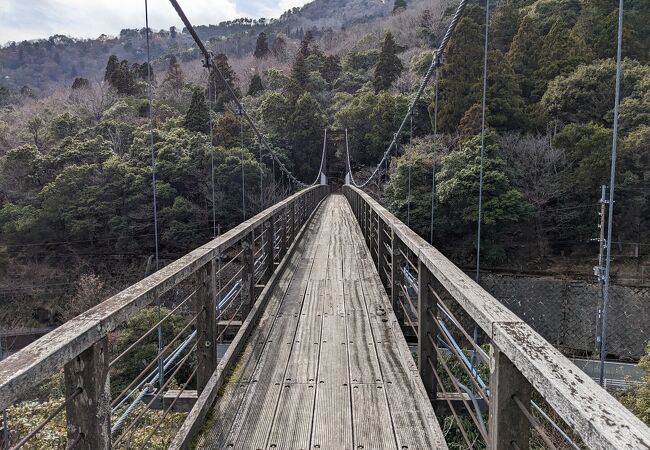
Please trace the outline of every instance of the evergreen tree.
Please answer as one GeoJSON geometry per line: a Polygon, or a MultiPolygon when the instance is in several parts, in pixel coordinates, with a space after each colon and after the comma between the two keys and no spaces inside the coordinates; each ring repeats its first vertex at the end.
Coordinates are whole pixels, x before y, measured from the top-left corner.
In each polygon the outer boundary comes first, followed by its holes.
{"type": "Polygon", "coordinates": [[[522,20],[517,33],[513,40],[507,56],[518,78],[523,97],[530,103],[536,103],[539,99],[538,92],[536,96],[536,87],[540,84],[536,74],[539,67],[539,56],[541,49],[542,37],[539,28],[533,19],[527,16],[522,20]]]}
{"type": "Polygon", "coordinates": [[[394,3],[393,9],[393,13],[396,13],[404,10],[407,6],[407,4],[405,0],[395,0],[394,3]]]}
{"type": "Polygon", "coordinates": [[[303,181],[311,182],[317,173],[321,158],[321,154],[320,150],[322,143],[323,130],[327,123],[326,117],[319,104],[307,91],[297,100],[290,118],[289,117],[290,128],[290,134],[289,138],[292,151],[292,160],[297,173],[302,175],[303,181]]]}
{"type": "Polygon", "coordinates": [[[75,90],[77,89],[88,88],[90,85],[90,81],[87,79],[80,77],[78,77],[74,79],[71,89],[75,90]]]}
{"type": "Polygon", "coordinates": [[[256,96],[256,95],[264,90],[261,77],[260,77],[256,72],[251,79],[248,90],[248,95],[252,96],[256,96]]]}
{"type": "Polygon", "coordinates": [[[266,58],[270,52],[268,44],[266,33],[260,32],[257,38],[256,45],[254,52],[254,58],[266,58]]]}
{"type": "Polygon", "coordinates": [[[185,128],[191,131],[200,132],[205,134],[209,133],[209,112],[204,93],[198,88],[193,91],[191,102],[188,110],[185,116],[184,123],[185,128]]]}
{"type": "Polygon", "coordinates": [[[117,69],[119,64],[119,61],[116,55],[111,55],[108,60],[105,71],[104,80],[105,81],[109,82],[112,80],[117,69]]]}
{"type": "Polygon", "coordinates": [[[539,58],[539,69],[537,72],[538,84],[535,94],[535,98],[541,98],[546,89],[546,83],[559,75],[566,75],[570,73],[580,64],[585,63],[589,60],[589,50],[582,40],[573,36],[570,30],[562,19],[558,18],[551,28],[549,32],[544,38],[539,58]]]}
{"type": "Polygon", "coordinates": [[[382,47],[378,62],[375,68],[373,84],[376,92],[383,90],[389,89],[394,81],[399,77],[403,69],[403,66],[401,61],[397,55],[398,48],[393,38],[392,33],[387,32],[382,47]]]}
{"type": "Polygon", "coordinates": [[[456,31],[450,40],[446,55],[445,63],[441,70],[441,80],[439,86],[439,96],[438,123],[439,129],[450,132],[455,130],[464,114],[469,108],[480,100],[480,93],[483,64],[483,47],[477,43],[483,42],[483,34],[479,25],[470,18],[465,17],[459,21],[456,31]]]}
{"type": "Polygon", "coordinates": [[[323,66],[321,70],[321,75],[326,82],[331,85],[341,74],[342,70],[340,59],[337,55],[329,55],[324,58],[324,62],[323,66]]]}
{"type": "Polygon", "coordinates": [[[519,130],[527,126],[527,120],[524,111],[524,101],[521,95],[521,91],[515,74],[511,66],[503,53],[497,50],[493,50],[489,52],[488,61],[488,71],[486,105],[487,109],[486,114],[486,120],[489,126],[493,127],[500,131],[511,130],[519,130]]]}
{"type": "Polygon", "coordinates": [[[491,34],[490,39],[490,46],[505,53],[509,51],[513,39],[518,29],[520,18],[520,14],[518,10],[512,2],[500,2],[496,9],[492,19],[490,29],[491,34]]]}
{"type": "Polygon", "coordinates": [[[296,55],[292,69],[292,77],[295,81],[300,89],[304,89],[309,81],[309,73],[306,60],[309,56],[310,52],[309,45],[313,38],[311,33],[309,30],[301,41],[299,49],[296,55]]]}
{"type": "Polygon", "coordinates": [[[212,86],[213,91],[212,91],[216,98],[214,105],[215,111],[223,111],[225,103],[233,99],[228,86],[232,88],[236,95],[239,96],[240,92],[236,86],[237,78],[234,71],[230,65],[227,56],[222,53],[215,55],[213,62],[219,69],[225,80],[215,71],[211,71],[209,79],[212,86]]]}

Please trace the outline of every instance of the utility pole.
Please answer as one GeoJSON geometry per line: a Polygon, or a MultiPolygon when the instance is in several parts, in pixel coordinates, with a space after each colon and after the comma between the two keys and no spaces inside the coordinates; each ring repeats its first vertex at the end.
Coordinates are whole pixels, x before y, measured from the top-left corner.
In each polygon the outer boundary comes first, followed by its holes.
{"type": "MultiPolygon", "coordinates": [[[[596,240],[599,245],[598,265],[593,268],[594,274],[597,278],[599,287],[599,302],[597,312],[596,334],[595,347],[596,352],[600,355],[601,351],[602,337],[602,317],[604,298],[604,277],[605,267],[604,260],[607,244],[605,236],[605,228],[606,206],[608,203],[606,196],[606,186],[602,184],[601,189],[600,207],[598,228],[599,230],[599,236],[596,240]]],[[[603,385],[603,380],[600,380],[600,384],[603,385]]]]}

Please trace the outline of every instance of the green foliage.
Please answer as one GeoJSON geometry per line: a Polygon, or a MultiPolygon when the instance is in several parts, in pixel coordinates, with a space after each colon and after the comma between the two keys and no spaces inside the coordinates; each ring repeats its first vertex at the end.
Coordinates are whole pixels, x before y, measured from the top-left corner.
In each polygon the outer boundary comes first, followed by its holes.
{"type": "Polygon", "coordinates": [[[353,71],[366,71],[376,66],[380,57],[380,51],[376,49],[371,49],[363,52],[355,51],[348,53],[344,60],[344,65],[345,69],[353,71]]]}
{"type": "MultiPolygon", "coordinates": [[[[480,151],[480,140],[477,136],[442,158],[442,166],[437,177],[437,189],[436,196],[442,210],[438,215],[443,231],[454,234],[470,234],[476,223],[479,187],[480,151]]],[[[487,241],[490,232],[505,224],[519,222],[527,218],[530,212],[530,208],[519,191],[513,188],[505,172],[506,162],[497,155],[497,146],[493,135],[489,134],[486,138],[484,160],[483,210],[482,218],[485,228],[487,241]]]]}
{"type": "MultiPolygon", "coordinates": [[[[557,118],[565,123],[584,123],[592,121],[606,125],[612,124],[613,97],[615,78],[615,63],[611,60],[604,60],[581,66],[565,77],[559,77],[552,81],[542,99],[542,104],[546,109],[549,116],[557,118]]],[[[647,93],[647,88],[650,84],[650,68],[632,60],[624,60],[622,72],[626,75],[622,78],[621,91],[622,105],[640,107],[641,112],[647,115],[650,104],[647,93]],[[626,96],[639,101],[630,100],[626,104],[626,96]]]]}
{"type": "Polygon", "coordinates": [[[256,59],[265,58],[269,55],[270,51],[268,45],[266,33],[260,32],[257,38],[256,43],[255,49],[253,54],[256,59]]]}
{"type": "Polygon", "coordinates": [[[404,155],[396,160],[395,169],[391,168],[390,180],[385,186],[385,192],[388,208],[406,224],[410,200],[410,227],[421,235],[425,236],[429,234],[431,209],[431,183],[432,163],[431,142],[423,140],[416,140],[412,146],[406,146],[404,155]],[[410,175],[411,195],[409,199],[409,174],[410,175]]]}
{"type": "Polygon", "coordinates": [[[185,117],[184,126],[189,130],[209,134],[209,120],[210,114],[204,93],[199,89],[195,89],[193,93],[190,105],[185,117]]]}
{"type": "Polygon", "coordinates": [[[248,90],[247,94],[251,96],[255,96],[262,92],[263,92],[264,88],[263,86],[261,77],[256,72],[251,79],[248,90]]]}
{"type": "Polygon", "coordinates": [[[375,68],[373,84],[376,92],[383,90],[389,89],[393,83],[399,76],[404,68],[401,61],[397,55],[398,49],[393,37],[392,33],[388,32],[385,36],[378,62],[375,68]]]}
{"type": "Polygon", "coordinates": [[[338,93],[334,107],[335,126],[351,129],[349,139],[351,159],[359,164],[376,164],[383,153],[391,142],[394,133],[408,108],[408,100],[407,96],[384,91],[377,93],[371,90],[362,90],[355,95],[338,93]]]}
{"type": "Polygon", "coordinates": [[[522,21],[516,34],[513,39],[507,56],[511,64],[513,69],[517,75],[523,97],[531,104],[539,100],[536,96],[536,89],[539,84],[537,74],[539,67],[539,57],[543,40],[539,25],[532,19],[528,16],[525,16],[522,21]]]}
{"type": "MultiPolygon", "coordinates": [[[[158,336],[154,330],[136,346],[122,357],[114,366],[114,370],[111,377],[111,392],[121,392],[139,373],[145,369],[150,362],[154,360],[158,352],[158,336]]],[[[170,312],[167,308],[147,307],[133,316],[116,331],[113,343],[114,349],[112,354],[119,355],[156,325],[161,318],[167,316],[170,312]]],[[[161,325],[163,343],[169,343],[180,333],[179,342],[192,332],[189,327],[183,331],[187,323],[186,319],[176,314],[172,314],[161,325]]],[[[186,379],[188,374],[180,370],[177,381],[182,382],[186,379]]]]}
{"type": "Polygon", "coordinates": [[[480,26],[468,17],[464,17],[460,20],[449,44],[445,57],[445,63],[442,67],[439,89],[439,97],[438,120],[439,130],[452,131],[457,127],[463,114],[474,104],[479,101],[481,85],[479,81],[482,75],[483,48],[475,43],[482,42],[483,38],[480,26]]]}
{"type": "Polygon", "coordinates": [[[238,87],[236,86],[237,78],[235,73],[228,61],[228,57],[224,53],[219,53],[214,57],[213,62],[219,70],[221,76],[214,70],[210,71],[209,82],[212,88],[211,92],[215,99],[213,103],[213,107],[215,111],[223,111],[225,104],[233,99],[230,89],[234,91],[235,95],[240,96],[241,94],[238,87]]]}
{"type": "Polygon", "coordinates": [[[291,148],[291,158],[295,172],[303,181],[311,183],[316,175],[320,164],[322,143],[324,130],[327,124],[326,117],[319,104],[309,93],[304,93],[297,101],[293,109],[293,112],[289,119],[289,140],[291,148]]]}
{"type": "Polygon", "coordinates": [[[0,186],[1,190],[8,200],[16,202],[23,201],[29,201],[40,188],[44,185],[46,177],[45,172],[46,164],[45,159],[36,146],[32,145],[24,145],[11,150],[6,155],[0,159],[0,186]]]}
{"type": "MultiPolygon", "coordinates": [[[[566,75],[576,69],[580,64],[585,63],[590,59],[589,51],[584,42],[580,39],[574,37],[563,18],[558,18],[544,39],[539,57],[539,66],[538,75],[541,80],[551,80],[560,75],[566,75]]],[[[537,97],[541,97],[546,89],[546,84],[544,83],[537,88],[537,97]]]]}
{"type": "Polygon", "coordinates": [[[81,120],[76,116],[66,112],[54,118],[50,126],[50,133],[55,140],[59,141],[64,138],[73,136],[82,128],[83,124],[81,120]]]}

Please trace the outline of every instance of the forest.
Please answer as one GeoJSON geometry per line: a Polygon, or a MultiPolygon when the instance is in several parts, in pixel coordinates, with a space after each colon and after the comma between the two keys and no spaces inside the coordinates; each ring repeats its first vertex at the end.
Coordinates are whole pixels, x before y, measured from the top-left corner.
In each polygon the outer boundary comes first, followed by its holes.
{"type": "MultiPolygon", "coordinates": [[[[228,229],[292,189],[237,112],[224,80],[205,69],[190,46],[164,47],[169,33],[152,32],[153,65],[114,54],[103,61],[100,75],[79,72],[72,82],[45,93],[25,87],[3,86],[0,123],[0,296],[20,313],[0,319],[26,325],[36,321],[34,310],[44,310],[39,320],[60,323],[149,272],[154,245],[147,89],[147,73],[152,71],[152,108],[160,252],[164,261],[170,261],[211,238],[213,210],[220,230],[228,229]],[[214,204],[211,195],[212,174],[218,187],[214,204]],[[245,201],[242,206],[242,169],[245,201]]],[[[516,271],[573,271],[589,277],[597,255],[598,214],[601,186],[608,181],[615,67],[614,60],[617,10],[612,2],[571,0],[518,0],[499,4],[490,11],[484,203],[483,265],[488,268],[516,271]]],[[[241,56],[220,52],[222,41],[210,40],[216,63],[289,169],[310,184],[318,172],[325,128],[348,129],[353,173],[362,180],[373,169],[390,142],[449,19],[454,4],[398,1],[380,18],[345,26],[335,33],[329,27],[288,34],[280,26],[260,31],[260,21],[230,25],[256,27],[248,54],[241,56]]],[[[431,237],[432,169],[436,165],[433,242],[462,267],[473,266],[478,189],[480,113],[485,8],[471,3],[452,38],[436,83],[429,84],[380,181],[371,186],[372,193],[425,238],[431,237]]],[[[649,244],[650,140],[650,6],[642,0],[630,1],[626,4],[617,197],[614,221],[616,269],[633,279],[647,261],[649,244]]],[[[341,139],[330,139],[334,157],[342,164],[346,151],[341,139]]],[[[146,32],[126,33],[142,47],[146,32]]]]}

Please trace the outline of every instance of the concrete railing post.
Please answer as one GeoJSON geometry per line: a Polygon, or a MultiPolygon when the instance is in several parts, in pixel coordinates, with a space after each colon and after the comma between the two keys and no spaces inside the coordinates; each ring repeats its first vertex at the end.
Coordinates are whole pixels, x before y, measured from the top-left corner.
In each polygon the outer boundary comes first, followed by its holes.
{"type": "Polygon", "coordinates": [[[86,450],[109,450],[111,446],[110,421],[111,415],[111,405],[109,375],[109,349],[108,338],[106,336],[66,364],[64,368],[64,379],[66,398],[77,396],[66,405],[67,429],[67,436],[68,442],[76,442],[75,449],[86,450]]]}
{"type": "Polygon", "coordinates": [[[254,294],[255,290],[254,279],[254,240],[253,229],[247,235],[242,238],[241,243],[242,251],[241,255],[242,273],[242,284],[241,288],[242,300],[242,321],[248,314],[254,301],[254,294]]]}
{"type": "Polygon", "coordinates": [[[518,448],[522,450],[529,449],[530,427],[528,420],[516,404],[515,397],[529,409],[532,391],[530,384],[507,357],[493,345],[490,356],[490,400],[488,450],[499,450],[507,448],[518,448]]]}
{"type": "Polygon", "coordinates": [[[422,261],[418,261],[418,366],[421,378],[430,399],[435,406],[437,391],[436,377],[434,373],[434,369],[437,363],[437,353],[434,347],[436,340],[436,327],[434,321],[437,316],[437,302],[429,287],[432,277],[428,269],[422,261]]]}
{"type": "Polygon", "coordinates": [[[214,260],[200,268],[197,272],[198,290],[196,296],[196,300],[197,318],[196,322],[197,332],[197,346],[196,350],[197,362],[197,391],[200,394],[215,370],[217,364],[216,345],[216,305],[215,301],[216,289],[216,265],[214,260]]]}

